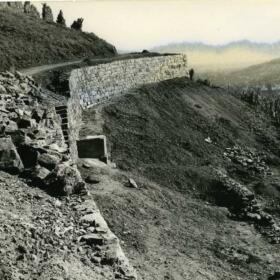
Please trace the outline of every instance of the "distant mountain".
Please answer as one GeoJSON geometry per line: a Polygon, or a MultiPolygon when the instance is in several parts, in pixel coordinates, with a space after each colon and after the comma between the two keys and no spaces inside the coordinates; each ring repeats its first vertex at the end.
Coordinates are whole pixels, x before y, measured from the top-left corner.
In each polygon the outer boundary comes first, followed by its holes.
{"type": "Polygon", "coordinates": [[[259,50],[264,51],[269,53],[271,52],[275,52],[279,54],[280,54],[280,41],[273,43],[260,43],[254,42],[247,40],[240,40],[242,41],[238,41],[227,43],[229,44],[213,45],[207,44],[199,42],[189,42],[175,43],[171,43],[166,45],[160,46],[153,48],[153,50],[161,52],[183,52],[191,50],[203,50],[203,51],[207,50],[207,51],[211,50],[217,52],[222,52],[233,48],[240,47],[249,49],[254,50],[259,50]]]}
{"type": "Polygon", "coordinates": [[[190,42],[175,43],[157,47],[151,50],[154,51],[163,53],[167,52],[186,53],[188,56],[190,66],[196,68],[201,71],[210,71],[208,70],[217,71],[226,69],[229,70],[238,69],[269,61],[274,59],[280,57],[280,42],[270,43],[257,43],[246,40],[238,41],[222,45],[210,45],[202,43],[190,42]]]}

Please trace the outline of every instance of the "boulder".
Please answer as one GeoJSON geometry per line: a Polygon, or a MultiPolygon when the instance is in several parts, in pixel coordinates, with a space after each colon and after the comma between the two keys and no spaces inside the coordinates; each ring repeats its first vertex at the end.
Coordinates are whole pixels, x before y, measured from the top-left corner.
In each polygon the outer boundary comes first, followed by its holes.
{"type": "Polygon", "coordinates": [[[5,133],[8,134],[13,133],[18,130],[18,126],[17,123],[11,120],[5,125],[5,133]]]}
{"type": "Polygon", "coordinates": [[[86,242],[86,244],[91,245],[103,245],[104,243],[104,237],[103,239],[102,235],[93,233],[91,234],[89,234],[81,236],[80,241],[82,242],[86,242]]]}
{"type": "Polygon", "coordinates": [[[64,147],[60,147],[57,143],[53,143],[49,145],[49,149],[59,153],[64,153],[67,149],[64,147]]]}
{"type": "Polygon", "coordinates": [[[25,168],[31,168],[36,166],[39,154],[38,150],[30,145],[26,144],[25,144],[18,146],[18,152],[23,163],[25,168]]]}
{"type": "Polygon", "coordinates": [[[23,169],[23,164],[17,151],[16,148],[13,143],[11,137],[3,137],[1,138],[0,139],[0,169],[13,173],[19,173],[24,170],[23,169]]]}
{"type": "Polygon", "coordinates": [[[6,130],[5,133],[11,136],[13,143],[17,146],[23,144],[25,144],[27,142],[27,138],[28,138],[25,133],[25,132],[21,130],[17,130],[13,131],[9,130],[8,133],[6,130]]]}
{"type": "Polygon", "coordinates": [[[85,180],[87,182],[85,183],[94,184],[98,184],[100,181],[97,177],[93,175],[88,175],[90,176],[87,176],[85,180]]]}
{"type": "Polygon", "coordinates": [[[31,119],[27,117],[22,117],[22,118],[18,120],[18,127],[21,128],[25,129],[31,127],[31,119]]]}
{"type": "Polygon", "coordinates": [[[40,155],[39,155],[38,159],[38,163],[42,166],[50,170],[52,170],[59,164],[60,160],[60,158],[54,155],[51,155],[47,153],[45,153],[40,155]]]}
{"type": "Polygon", "coordinates": [[[85,223],[95,227],[96,228],[98,228],[98,232],[107,232],[108,230],[108,226],[106,222],[102,216],[99,211],[95,211],[94,213],[87,214],[81,217],[80,221],[81,223],[85,223]]]}
{"type": "Polygon", "coordinates": [[[131,188],[135,188],[138,189],[138,186],[134,179],[130,178],[129,179],[127,185],[127,186],[131,188]]]}
{"type": "Polygon", "coordinates": [[[41,121],[43,118],[45,111],[43,109],[37,108],[33,110],[32,115],[32,119],[35,119],[37,123],[38,122],[41,121]]]}
{"type": "Polygon", "coordinates": [[[32,172],[31,175],[33,183],[37,185],[44,185],[44,182],[45,178],[49,175],[50,171],[44,167],[37,165],[32,172]]]}
{"type": "Polygon", "coordinates": [[[0,94],[6,94],[7,92],[5,87],[4,86],[0,84],[0,94]]]}
{"type": "Polygon", "coordinates": [[[77,168],[76,166],[70,166],[69,162],[58,164],[55,168],[47,177],[46,180],[46,184],[48,188],[49,192],[60,195],[69,195],[73,193],[77,193],[85,190],[85,184],[81,177],[80,173],[77,168]]]}

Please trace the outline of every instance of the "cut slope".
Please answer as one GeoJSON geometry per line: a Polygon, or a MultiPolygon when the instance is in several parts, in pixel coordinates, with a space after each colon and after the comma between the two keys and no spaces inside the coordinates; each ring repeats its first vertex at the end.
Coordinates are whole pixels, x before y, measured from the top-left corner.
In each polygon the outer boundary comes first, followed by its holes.
{"type": "Polygon", "coordinates": [[[106,178],[104,170],[82,170],[84,175],[95,173],[107,182],[91,187],[99,206],[115,232],[124,240],[127,253],[143,279],[264,279],[277,269],[277,246],[271,244],[249,223],[229,219],[230,213],[223,207],[217,207],[216,203],[227,207],[223,194],[217,191],[217,179],[212,171],[217,168],[225,169],[232,178],[240,181],[253,191],[257,189],[257,196],[264,208],[277,216],[277,206],[279,202],[279,189],[277,184],[279,163],[279,142],[277,128],[273,126],[271,120],[260,112],[256,113],[244,103],[220,89],[211,88],[194,83],[186,79],[177,79],[143,87],[134,94],[120,98],[108,105],[104,105],[85,112],[84,119],[86,123],[81,135],[103,132],[97,124],[103,127],[103,131],[108,137],[112,159],[123,171],[119,174],[110,174],[106,178]],[[233,160],[229,161],[224,155],[226,148],[231,148],[235,145],[263,152],[274,175],[265,176],[244,166],[233,160]],[[127,189],[122,185],[130,177],[134,178],[141,189],[132,190],[127,189]]]}
{"type": "Polygon", "coordinates": [[[103,57],[115,55],[116,51],[114,47],[105,41],[101,39],[92,33],[85,33],[66,28],[54,23],[48,23],[40,19],[33,18],[25,14],[17,13],[10,10],[0,10],[0,70],[6,70],[13,66],[18,69],[39,65],[56,63],[66,61],[75,60],[79,58],[99,56],[103,57]]]}

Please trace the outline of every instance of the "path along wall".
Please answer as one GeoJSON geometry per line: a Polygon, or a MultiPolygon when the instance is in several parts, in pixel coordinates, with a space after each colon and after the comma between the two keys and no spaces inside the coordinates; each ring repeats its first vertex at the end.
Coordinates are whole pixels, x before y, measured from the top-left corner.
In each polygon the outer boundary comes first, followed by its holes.
{"type": "Polygon", "coordinates": [[[187,59],[186,55],[181,54],[179,55],[170,55],[132,59],[122,60],[104,64],[100,64],[96,66],[82,68],[73,70],[71,74],[69,82],[71,97],[79,101],[83,109],[88,108],[94,105],[105,101],[125,93],[132,89],[142,85],[157,82],[174,78],[188,76],[187,59]]]}

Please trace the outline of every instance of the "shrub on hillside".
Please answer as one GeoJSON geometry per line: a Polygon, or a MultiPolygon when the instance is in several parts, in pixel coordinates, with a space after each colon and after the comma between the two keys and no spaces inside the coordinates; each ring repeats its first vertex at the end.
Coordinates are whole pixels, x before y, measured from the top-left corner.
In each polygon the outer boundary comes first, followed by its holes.
{"type": "Polygon", "coordinates": [[[71,26],[71,28],[77,30],[81,31],[82,29],[83,20],[84,20],[83,18],[79,18],[73,22],[71,26]]]}
{"type": "Polygon", "coordinates": [[[203,79],[198,79],[197,82],[203,85],[210,86],[211,86],[211,84],[209,80],[207,79],[201,80],[203,79]]]}

